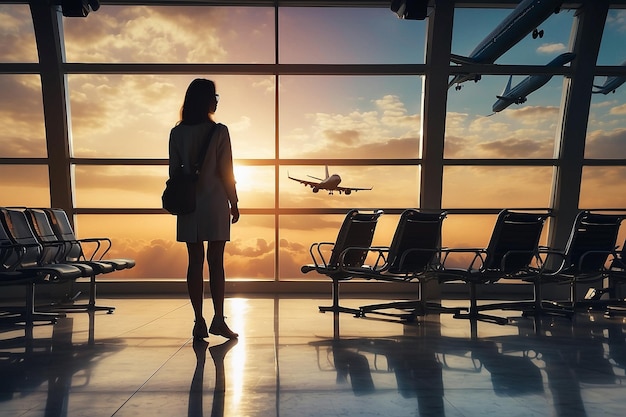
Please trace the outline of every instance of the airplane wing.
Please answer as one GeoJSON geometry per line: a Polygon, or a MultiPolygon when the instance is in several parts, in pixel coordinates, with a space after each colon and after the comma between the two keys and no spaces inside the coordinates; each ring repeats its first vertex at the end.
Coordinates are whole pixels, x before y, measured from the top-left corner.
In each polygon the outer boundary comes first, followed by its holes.
{"type": "Polygon", "coordinates": [[[373,190],[373,187],[366,188],[350,187],[345,187],[339,186],[335,189],[340,193],[344,193],[347,195],[351,194],[352,191],[356,192],[357,191],[373,190]]]}
{"type": "Polygon", "coordinates": [[[313,188],[314,188],[320,184],[320,182],[318,182],[306,180],[295,178],[288,175],[288,178],[310,187],[313,188]]]}

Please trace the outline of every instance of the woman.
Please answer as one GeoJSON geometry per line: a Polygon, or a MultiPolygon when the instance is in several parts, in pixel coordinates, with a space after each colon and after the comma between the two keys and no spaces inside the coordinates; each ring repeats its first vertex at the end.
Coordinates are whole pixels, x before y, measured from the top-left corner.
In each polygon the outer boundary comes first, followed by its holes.
{"type": "Polygon", "coordinates": [[[194,79],[188,87],[181,111],[181,121],[171,130],[169,142],[169,172],[171,177],[176,169],[188,170],[196,163],[204,141],[210,140],[198,178],[196,196],[196,209],[194,213],[177,216],[177,241],[186,242],[188,254],[187,287],[195,318],[195,323],[192,334],[195,339],[207,338],[209,333],[223,336],[230,339],[238,338],[238,334],[230,330],[224,320],[225,277],[224,270],[224,250],[226,241],[230,241],[230,223],[236,223],[239,218],[238,201],[233,170],[231,143],[228,128],[224,125],[215,123],[211,118],[216,110],[219,97],[216,93],[214,82],[206,79],[194,79]],[[208,329],[203,316],[203,270],[205,255],[208,262],[210,288],[214,309],[214,317],[208,329]],[[204,242],[207,242],[206,253],[204,242]]]}

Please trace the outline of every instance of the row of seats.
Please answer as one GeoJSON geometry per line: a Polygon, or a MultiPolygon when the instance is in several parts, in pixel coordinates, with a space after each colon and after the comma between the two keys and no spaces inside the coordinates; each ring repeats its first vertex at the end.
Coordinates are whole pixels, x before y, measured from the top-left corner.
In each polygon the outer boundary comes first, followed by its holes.
{"type": "Polygon", "coordinates": [[[506,325],[508,318],[484,314],[483,311],[499,309],[520,310],[526,315],[549,315],[571,316],[578,307],[598,305],[618,311],[626,305],[615,296],[616,283],[626,281],[623,246],[621,251],[617,251],[617,240],[622,216],[581,211],[575,219],[566,247],[560,250],[540,246],[539,243],[548,214],[503,210],[499,213],[488,245],[484,248],[447,248],[442,246],[441,233],[443,222],[447,215],[446,211],[432,212],[409,209],[402,212],[390,246],[371,247],[377,223],[383,212],[379,210],[363,212],[355,209],[349,211],[342,224],[335,242],[312,243],[309,250],[313,263],[302,267],[302,273],[317,272],[332,279],[332,306],[320,306],[320,311],[346,312],[363,317],[369,312],[411,320],[428,312],[453,313],[455,317],[490,321],[506,325]],[[397,282],[417,282],[419,298],[415,300],[379,304],[350,308],[339,306],[339,283],[353,278],[397,282]],[[528,301],[478,305],[477,285],[492,284],[508,279],[525,281],[533,284],[534,298],[528,301]],[[422,295],[424,283],[431,280],[441,283],[460,281],[469,286],[469,307],[444,308],[438,303],[428,303],[422,295]],[[569,284],[570,298],[559,303],[543,299],[542,292],[543,286],[549,283],[569,284]],[[581,300],[577,293],[577,284],[606,280],[611,282],[606,291],[598,291],[581,300]],[[459,267],[454,259],[460,255],[471,260],[467,265],[459,267]],[[599,297],[605,292],[611,297],[599,297]]]}
{"type": "Polygon", "coordinates": [[[105,258],[112,245],[110,238],[99,238],[77,239],[65,210],[53,208],[0,207],[0,286],[23,286],[26,290],[26,298],[23,306],[1,308],[0,323],[16,323],[53,322],[67,311],[91,311],[102,310],[112,313],[115,307],[96,306],[96,276],[119,270],[132,268],[136,265],[134,259],[111,259],[105,258]],[[71,282],[84,278],[89,280],[89,301],[85,304],[75,304],[54,307],[54,311],[35,311],[35,286],[45,284],[71,282]]]}

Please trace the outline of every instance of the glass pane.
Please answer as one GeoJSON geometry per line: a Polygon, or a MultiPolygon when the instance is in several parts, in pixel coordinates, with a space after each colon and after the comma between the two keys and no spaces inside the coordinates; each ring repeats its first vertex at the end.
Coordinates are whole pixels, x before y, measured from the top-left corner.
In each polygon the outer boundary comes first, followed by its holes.
{"type": "MultiPolygon", "coordinates": [[[[626,137],[626,92],[626,86],[622,85],[616,89],[614,93],[608,92],[608,94],[593,94],[591,98],[591,103],[585,149],[585,157],[592,159],[622,159],[626,158],[626,148],[624,144],[626,137]]],[[[603,85],[608,77],[595,77],[594,81],[594,85],[603,85]]]]}
{"type": "MultiPolygon", "coordinates": [[[[315,272],[303,274],[300,268],[304,265],[313,264],[309,250],[311,244],[321,242],[335,242],[340,227],[345,216],[341,215],[287,215],[279,217],[280,227],[280,246],[279,250],[280,268],[280,279],[287,280],[293,279],[314,280],[328,280],[328,278],[315,272]]],[[[384,214],[379,218],[372,246],[389,246],[400,216],[384,214]]],[[[323,252],[327,262],[329,260],[328,252],[323,252]]],[[[367,258],[368,263],[375,262],[375,258],[367,258]]]]}
{"type": "Polygon", "coordinates": [[[311,7],[280,7],[279,12],[279,63],[350,64],[354,63],[365,64],[412,64],[424,62],[424,53],[426,22],[415,20],[401,20],[387,8],[333,8],[311,7]]]}
{"type": "Polygon", "coordinates": [[[610,9],[608,13],[597,61],[597,65],[621,65],[626,59],[626,44],[624,41],[624,23],[626,20],[626,10],[620,9],[610,9]]]}
{"type": "MultiPolygon", "coordinates": [[[[504,76],[485,76],[477,83],[465,83],[459,92],[451,88],[448,95],[448,111],[446,121],[445,158],[487,158],[491,159],[508,158],[553,158],[556,129],[559,123],[561,94],[563,86],[563,76],[555,76],[542,87],[526,97],[527,101],[521,104],[512,104],[494,114],[494,107],[499,100],[496,96],[501,95],[510,77],[504,76]]],[[[514,87],[523,80],[526,76],[513,76],[511,86],[514,87]]]]}
{"type": "Polygon", "coordinates": [[[626,167],[588,167],[583,167],[583,173],[581,183],[581,191],[579,205],[580,209],[609,208],[626,208],[626,182],[622,179],[626,178],[626,167]]]}
{"type": "Polygon", "coordinates": [[[513,208],[518,207],[529,208],[546,208],[550,206],[551,188],[551,181],[553,173],[553,167],[511,167],[449,166],[444,168],[442,204],[443,208],[513,208]]]}
{"type": "Polygon", "coordinates": [[[234,169],[240,208],[274,208],[275,204],[275,178],[274,174],[275,170],[273,166],[244,166],[235,164],[234,169]]]}
{"type": "Polygon", "coordinates": [[[281,76],[280,84],[280,158],[417,158],[421,124],[420,110],[421,106],[421,77],[393,76],[281,76]]]}
{"type": "MultiPolygon", "coordinates": [[[[128,158],[168,158],[169,131],[178,122],[180,110],[188,84],[196,77],[188,75],[68,75],[70,96],[73,146],[73,155],[77,157],[128,158]]],[[[235,158],[271,158],[274,154],[275,135],[274,130],[274,111],[273,78],[266,76],[212,76],[221,97],[215,120],[228,126],[235,158]]]]}
{"type": "Polygon", "coordinates": [[[38,62],[37,48],[34,33],[33,22],[28,4],[0,4],[0,40],[0,62],[21,62],[23,63],[38,62]]]}
{"type": "Polygon", "coordinates": [[[75,206],[83,208],[162,208],[161,196],[168,176],[168,166],[89,166],[81,165],[75,167],[75,206]]]}
{"type": "Polygon", "coordinates": [[[369,190],[352,191],[348,195],[344,192],[333,191],[332,196],[329,190],[320,189],[315,193],[315,189],[289,177],[316,183],[321,181],[312,177],[325,179],[325,166],[291,166],[280,168],[280,208],[326,208],[335,207],[350,208],[359,207],[382,208],[398,208],[417,207],[419,203],[419,167],[415,166],[332,166],[328,167],[330,175],[337,174],[340,178],[340,187],[373,188],[369,190]]]}
{"type": "MultiPolygon", "coordinates": [[[[449,214],[444,221],[442,231],[442,246],[449,248],[476,248],[480,249],[488,246],[497,219],[497,215],[479,215],[449,214]]],[[[455,267],[466,268],[472,260],[473,254],[467,254],[460,253],[451,255],[446,261],[446,267],[455,267]]],[[[549,228],[549,220],[545,223],[539,245],[546,245],[549,228]]]]}
{"type": "MultiPolygon", "coordinates": [[[[176,242],[175,232],[176,226],[176,217],[169,215],[78,215],[76,222],[76,232],[79,238],[98,237],[109,237],[113,242],[112,250],[106,255],[111,258],[119,257],[134,258],[137,266],[129,270],[113,272],[102,277],[104,279],[130,278],[135,279],[185,279],[187,264],[187,253],[185,243],[176,242]]],[[[231,227],[231,242],[227,243],[225,251],[225,270],[227,280],[240,278],[265,279],[274,279],[274,247],[273,216],[242,216],[239,222],[231,227]]]]}
{"type": "Polygon", "coordinates": [[[3,127],[0,133],[0,157],[24,158],[47,157],[41,84],[39,75],[0,75],[0,118],[3,127]]]}
{"type": "MultiPolygon", "coordinates": [[[[529,34],[494,60],[496,64],[513,64],[542,65],[547,63],[550,55],[557,55],[563,52],[567,52],[574,13],[563,10],[559,13],[550,15],[537,29],[544,31],[541,37],[534,38],[529,34]]],[[[480,43],[508,16],[512,13],[513,8],[501,9],[473,8],[468,9],[456,8],[455,12],[452,45],[452,53],[468,57],[472,54],[480,43]]]]}
{"type": "Polygon", "coordinates": [[[0,194],[2,197],[2,206],[25,206],[50,207],[50,193],[48,177],[48,167],[40,165],[0,165],[0,178],[4,178],[0,183],[0,194]]]}
{"type": "Polygon", "coordinates": [[[67,62],[133,62],[144,63],[163,62],[186,63],[274,63],[274,9],[257,7],[149,6],[124,6],[102,5],[98,11],[87,19],[63,18],[65,43],[67,62]]]}

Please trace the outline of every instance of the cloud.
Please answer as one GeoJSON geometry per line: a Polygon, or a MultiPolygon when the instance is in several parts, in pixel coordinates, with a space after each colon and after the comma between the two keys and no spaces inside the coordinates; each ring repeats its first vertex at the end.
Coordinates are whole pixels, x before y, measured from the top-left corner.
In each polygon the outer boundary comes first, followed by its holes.
{"type": "Polygon", "coordinates": [[[3,62],[38,62],[37,49],[33,30],[32,19],[28,6],[24,5],[0,5],[0,33],[2,33],[2,42],[0,42],[0,54],[3,62]]]}
{"type": "Polygon", "coordinates": [[[506,139],[492,141],[478,144],[477,147],[481,153],[490,158],[509,158],[513,157],[536,158],[546,157],[544,156],[553,149],[552,143],[547,143],[529,139],[520,139],[514,137],[506,139]]]}
{"type": "Polygon", "coordinates": [[[408,114],[408,111],[403,103],[397,95],[385,95],[382,99],[375,100],[375,103],[382,112],[381,122],[385,125],[390,126],[404,126],[415,127],[420,126],[421,120],[420,116],[416,114],[412,115],[408,114]]]}
{"type": "Polygon", "coordinates": [[[623,105],[616,106],[611,108],[609,112],[610,115],[626,115],[626,104],[621,104],[623,105]]]}
{"type": "Polygon", "coordinates": [[[99,10],[97,19],[68,19],[64,20],[67,57],[69,61],[104,62],[216,62],[224,59],[226,52],[220,42],[217,29],[223,18],[221,9],[204,7],[188,8],[150,7],[136,6],[138,7],[109,7],[99,10]]]}
{"type": "Polygon", "coordinates": [[[613,10],[608,14],[606,22],[608,26],[616,27],[618,31],[622,32],[626,31],[626,10],[613,10]]]}
{"type": "Polygon", "coordinates": [[[537,52],[541,54],[553,54],[562,52],[567,51],[567,46],[562,43],[550,43],[552,44],[545,43],[547,44],[543,44],[537,48],[537,52]]]}
{"type": "Polygon", "coordinates": [[[268,94],[274,94],[275,90],[275,81],[274,77],[267,77],[257,82],[253,82],[252,85],[255,88],[259,88],[268,94]]]}
{"type": "Polygon", "coordinates": [[[527,106],[517,109],[508,109],[491,117],[478,117],[471,119],[466,114],[448,114],[444,152],[446,158],[549,158],[553,156],[554,138],[558,109],[550,107],[527,106]]]}
{"type": "Polygon", "coordinates": [[[45,133],[43,113],[43,107],[39,77],[31,75],[2,75],[0,79],[0,87],[3,97],[10,97],[10,100],[0,100],[0,122],[3,127],[0,139],[0,155],[4,157],[45,157],[47,153],[45,141],[45,133]]]}
{"type": "Polygon", "coordinates": [[[618,129],[608,132],[602,130],[591,132],[587,135],[587,141],[585,151],[585,156],[588,158],[626,158],[626,129],[618,129]]]}
{"type": "Polygon", "coordinates": [[[526,106],[514,109],[507,109],[505,111],[509,117],[520,120],[526,123],[535,124],[539,121],[552,120],[559,114],[559,108],[555,106],[526,106]]]}
{"type": "Polygon", "coordinates": [[[272,278],[274,275],[274,242],[268,242],[263,239],[256,239],[254,246],[241,240],[230,241],[226,246],[225,253],[225,267],[227,276],[238,277],[263,278],[272,278]]]}
{"type": "Polygon", "coordinates": [[[329,149],[333,149],[333,153],[337,155],[345,155],[352,158],[416,158],[418,154],[418,147],[420,131],[420,116],[416,114],[409,114],[405,106],[396,95],[386,95],[378,99],[372,101],[376,106],[376,110],[352,111],[345,113],[326,113],[320,112],[307,114],[307,118],[311,120],[309,129],[299,127],[293,129],[288,133],[282,135],[282,154],[287,155],[291,153],[296,154],[298,158],[327,158],[329,149]]]}

